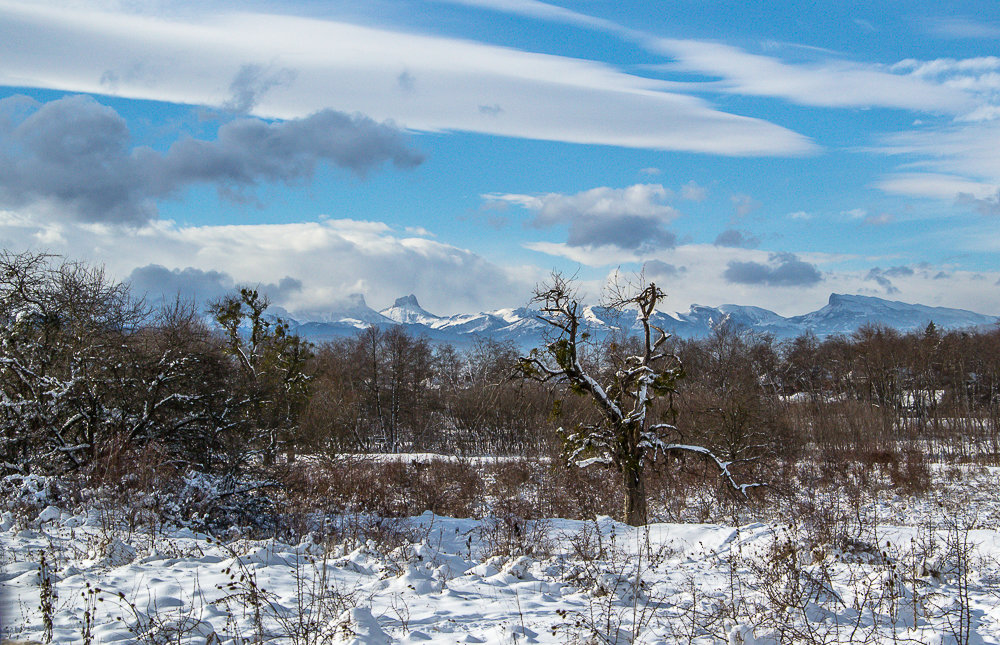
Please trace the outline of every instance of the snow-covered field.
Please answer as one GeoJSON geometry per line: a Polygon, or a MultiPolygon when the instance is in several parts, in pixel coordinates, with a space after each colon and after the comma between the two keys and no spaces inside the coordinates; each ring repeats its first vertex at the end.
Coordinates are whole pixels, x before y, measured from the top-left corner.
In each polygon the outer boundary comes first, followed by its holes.
{"type": "Polygon", "coordinates": [[[920,499],[883,499],[863,508],[855,527],[835,535],[775,519],[733,527],[717,524],[657,524],[635,529],[603,517],[588,521],[554,519],[535,522],[458,519],[429,514],[397,521],[358,516],[317,518],[317,532],[340,537],[319,543],[309,536],[298,544],[242,539],[235,528],[220,540],[184,527],[129,528],[127,518],[104,511],[47,507],[43,482],[21,482],[21,493],[34,494],[39,509],[0,517],[0,602],[3,636],[13,639],[57,643],[575,643],[1000,643],[1000,529],[996,470],[980,469],[959,479],[937,472],[935,493],[920,499]]]}

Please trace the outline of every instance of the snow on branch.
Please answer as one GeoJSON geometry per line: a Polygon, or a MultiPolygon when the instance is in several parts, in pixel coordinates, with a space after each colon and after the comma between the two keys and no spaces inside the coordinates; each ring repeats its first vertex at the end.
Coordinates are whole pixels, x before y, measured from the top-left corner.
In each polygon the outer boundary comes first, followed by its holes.
{"type": "Polygon", "coordinates": [[[738,484],[732,474],[729,467],[738,462],[730,461],[724,461],[708,448],[701,446],[685,444],[666,443],[654,438],[646,438],[645,441],[650,449],[664,453],[671,451],[681,451],[692,452],[703,456],[711,463],[717,466],[721,476],[731,488],[739,493],[745,498],[747,497],[747,490],[766,485],[761,483],[738,484]]]}

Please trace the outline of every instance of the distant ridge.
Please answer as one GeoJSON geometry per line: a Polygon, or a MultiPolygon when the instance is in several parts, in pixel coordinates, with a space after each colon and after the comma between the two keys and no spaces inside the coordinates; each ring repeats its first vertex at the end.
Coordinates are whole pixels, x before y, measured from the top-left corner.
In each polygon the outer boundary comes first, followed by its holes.
{"type": "MultiPolygon", "coordinates": [[[[932,320],[939,329],[980,328],[997,324],[999,318],[966,310],[906,303],[861,295],[831,294],[827,305],[813,312],[788,318],[759,307],[729,304],[712,307],[693,304],[686,313],[655,312],[653,322],[671,334],[684,339],[708,337],[719,325],[728,324],[752,331],[771,334],[779,339],[793,338],[809,332],[821,338],[839,334],[850,334],[865,324],[883,325],[905,332],[923,329],[932,320]]],[[[402,324],[410,333],[427,336],[432,341],[468,346],[480,339],[511,341],[524,348],[540,345],[547,326],[537,318],[537,312],[527,308],[511,308],[479,313],[438,316],[423,309],[414,294],[397,298],[393,305],[379,312],[367,306],[362,294],[354,294],[326,312],[309,312],[293,316],[289,322],[294,331],[311,340],[320,341],[355,335],[359,330],[372,325],[384,328],[402,324]]],[[[637,330],[635,317],[599,306],[586,306],[583,316],[594,334],[599,335],[624,328],[637,330]]]]}

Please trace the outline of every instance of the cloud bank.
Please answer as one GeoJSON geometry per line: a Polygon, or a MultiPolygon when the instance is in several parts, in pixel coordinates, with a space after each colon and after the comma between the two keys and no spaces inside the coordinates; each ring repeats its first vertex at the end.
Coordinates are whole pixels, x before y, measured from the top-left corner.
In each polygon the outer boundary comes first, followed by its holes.
{"type": "Polygon", "coordinates": [[[536,214],[528,224],[538,229],[564,225],[568,228],[567,244],[572,247],[588,247],[611,246],[622,249],[642,251],[670,248],[676,245],[676,235],[665,226],[680,214],[665,202],[672,197],[672,193],[659,184],[637,184],[623,189],[600,187],[573,194],[550,193],[541,195],[503,194],[483,195],[485,200],[520,206],[536,214]]]}
{"type": "Polygon", "coordinates": [[[88,96],[78,95],[40,104],[23,97],[0,99],[0,207],[11,208],[40,203],[84,221],[137,225],[157,217],[156,200],[177,196],[183,189],[200,183],[215,186],[222,195],[234,198],[264,182],[290,183],[310,177],[320,163],[327,163],[363,175],[386,162],[405,169],[418,165],[423,157],[408,146],[405,135],[390,124],[376,122],[366,117],[325,110],[300,119],[271,123],[255,119],[240,119],[222,124],[214,141],[181,138],[162,153],[147,147],[131,147],[131,135],[124,119],[114,110],[88,96]]]}
{"type": "Polygon", "coordinates": [[[302,291],[303,285],[301,280],[287,276],[275,283],[252,283],[240,284],[227,273],[219,270],[203,270],[191,267],[169,269],[159,264],[149,264],[133,270],[126,279],[131,285],[135,294],[140,296],[144,294],[149,304],[168,303],[178,298],[181,302],[193,302],[203,305],[231,293],[240,286],[247,286],[256,289],[274,302],[288,302],[298,293],[302,291]]]}
{"type": "Polygon", "coordinates": [[[322,310],[342,301],[352,293],[364,293],[374,307],[387,306],[399,295],[415,293],[429,310],[443,314],[498,308],[523,303],[542,273],[530,268],[501,267],[468,250],[399,231],[383,223],[343,219],[285,224],[264,224],[184,226],[158,219],[139,227],[117,227],[52,219],[43,214],[21,214],[0,210],[0,237],[9,248],[24,249],[35,248],[105,265],[112,276],[131,280],[139,290],[151,293],[151,298],[195,297],[202,302],[239,285],[261,286],[278,305],[291,312],[322,310]]]}
{"type": "Polygon", "coordinates": [[[823,279],[821,274],[815,266],[798,258],[794,253],[773,253],[768,257],[769,263],[733,261],[729,262],[723,276],[727,281],[739,284],[762,285],[777,287],[800,287],[814,285],[823,279]]]}
{"type": "Polygon", "coordinates": [[[748,232],[734,229],[728,229],[721,232],[715,239],[714,244],[718,246],[737,248],[755,248],[760,245],[761,240],[748,232]]]}

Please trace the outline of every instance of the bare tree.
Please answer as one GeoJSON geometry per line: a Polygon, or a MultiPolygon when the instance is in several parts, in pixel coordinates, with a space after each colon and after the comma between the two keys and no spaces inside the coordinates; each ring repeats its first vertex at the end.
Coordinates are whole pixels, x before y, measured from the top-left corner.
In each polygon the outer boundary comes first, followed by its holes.
{"type": "Polygon", "coordinates": [[[773,339],[767,335],[755,333],[726,321],[715,327],[708,338],[679,344],[678,352],[690,374],[682,388],[680,397],[684,431],[698,443],[711,448],[718,456],[734,462],[751,461],[781,444],[786,448],[790,448],[789,433],[781,418],[777,392],[777,356],[773,348],[773,339]]]}
{"type": "Polygon", "coordinates": [[[724,461],[705,447],[667,441],[663,438],[678,429],[672,424],[651,422],[649,414],[657,398],[671,395],[684,372],[677,356],[665,350],[666,333],[651,323],[651,317],[666,294],[653,283],[621,286],[613,289],[607,305],[624,313],[635,307],[640,339],[637,353],[624,356],[605,377],[603,386],[580,359],[589,336],[581,327],[584,313],[572,280],[554,272],[549,283],[537,287],[532,302],[540,305],[540,319],[555,329],[556,336],[543,350],[535,349],[519,362],[519,370],[524,377],[566,385],[571,391],[590,397],[600,414],[599,422],[579,426],[563,434],[569,462],[582,467],[598,464],[611,468],[620,475],[625,495],[622,520],[631,525],[643,525],[648,520],[644,468],[656,454],[680,451],[697,453],[718,467],[721,477],[743,496],[754,484],[738,484],[730,471],[731,462],[724,461]]]}

